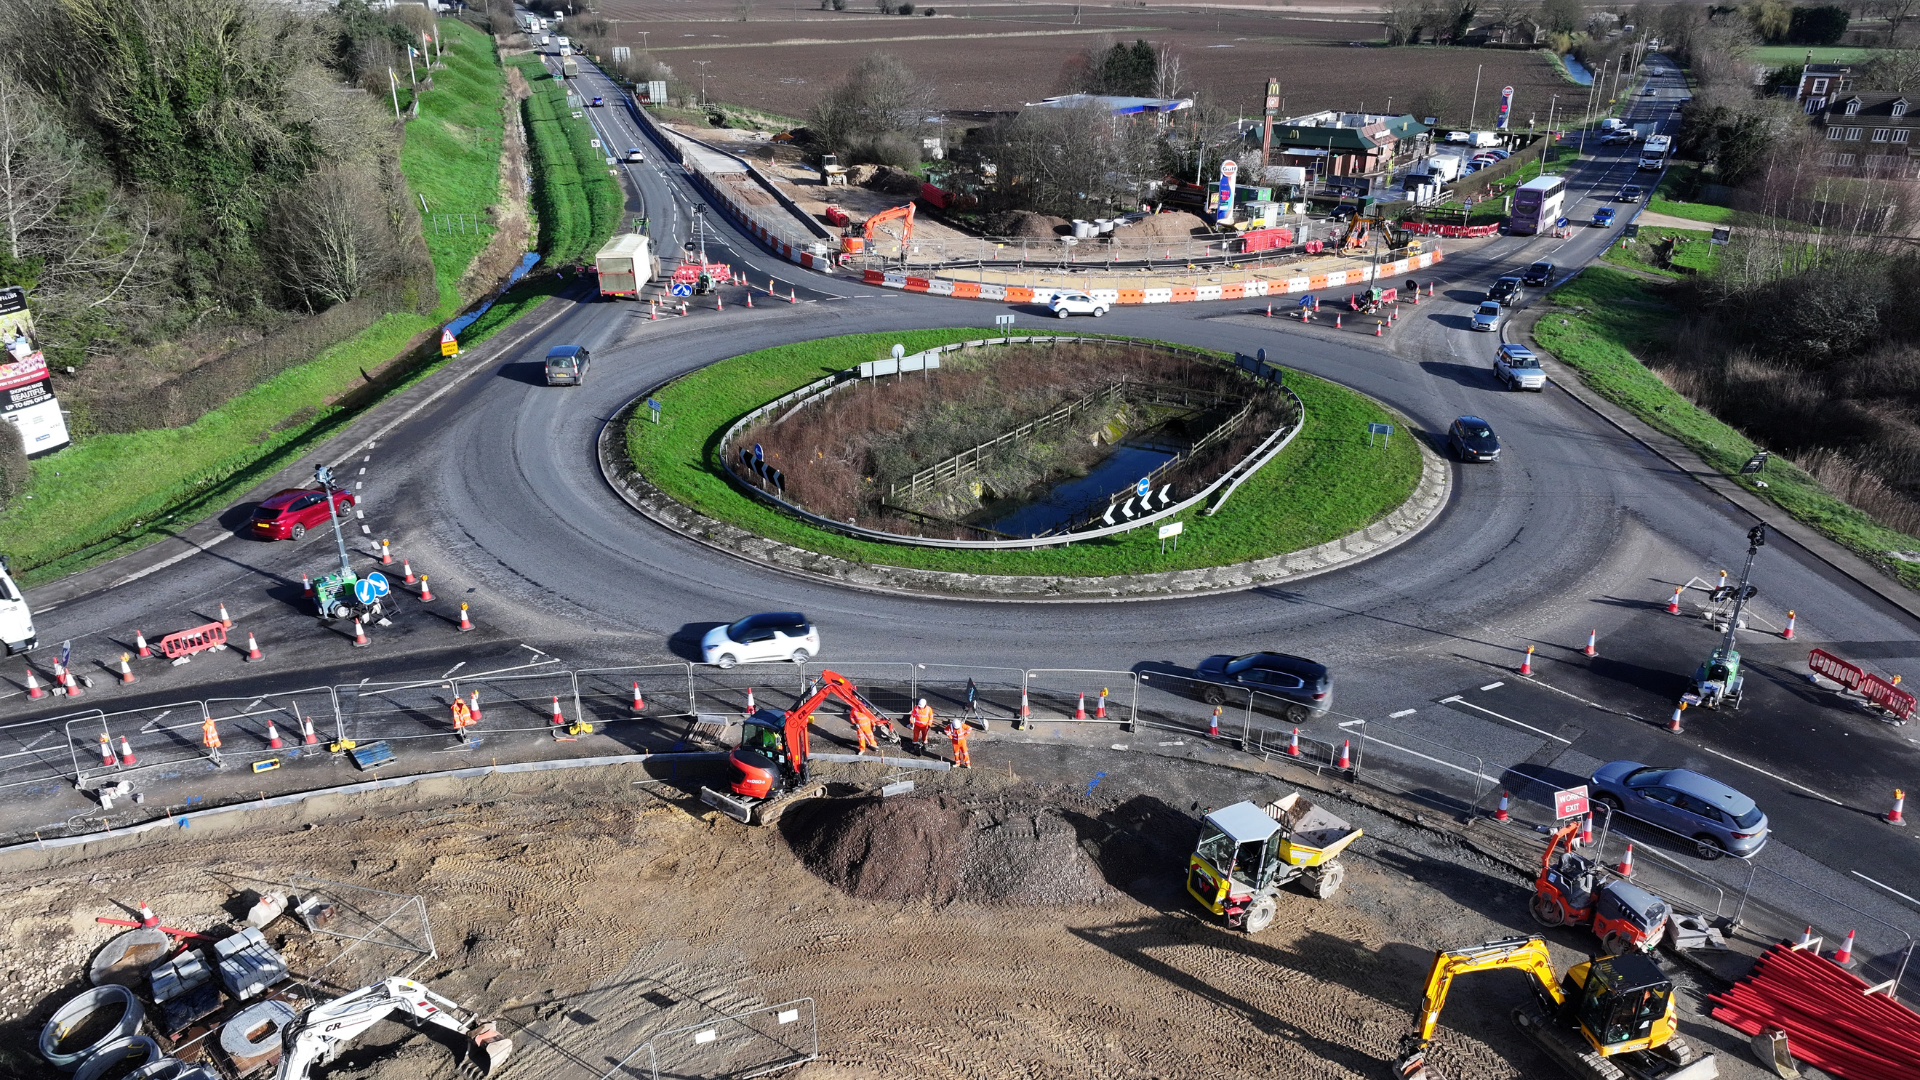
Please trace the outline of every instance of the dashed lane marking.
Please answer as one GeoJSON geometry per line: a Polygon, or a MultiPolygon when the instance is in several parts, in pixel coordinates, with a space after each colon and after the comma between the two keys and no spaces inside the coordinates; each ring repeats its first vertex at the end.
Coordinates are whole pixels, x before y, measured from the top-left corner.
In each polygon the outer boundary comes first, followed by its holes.
{"type": "Polygon", "coordinates": [[[1459,704],[1478,711],[1567,745],[1571,744],[1571,740],[1503,715],[1475,704],[1458,695],[1441,699],[1440,704],[1459,704]]]}
{"type": "Polygon", "coordinates": [[[1743,766],[1761,774],[1816,796],[1837,806],[1844,806],[1845,804],[1817,790],[1756,766],[1710,747],[1703,746],[1699,748],[1706,752],[1743,766]]]}
{"type": "Polygon", "coordinates": [[[1362,738],[1435,764],[1443,766],[1492,783],[1499,783],[1498,778],[1488,776],[1475,770],[1462,767],[1363,733],[1362,738]]]}
{"type": "Polygon", "coordinates": [[[1479,687],[1480,691],[1490,691],[1505,685],[1505,681],[1495,681],[1495,682],[1479,687]]]}
{"type": "Polygon", "coordinates": [[[1389,718],[1400,718],[1411,715],[1418,711],[1415,709],[1409,708],[1389,714],[1389,718]]]}

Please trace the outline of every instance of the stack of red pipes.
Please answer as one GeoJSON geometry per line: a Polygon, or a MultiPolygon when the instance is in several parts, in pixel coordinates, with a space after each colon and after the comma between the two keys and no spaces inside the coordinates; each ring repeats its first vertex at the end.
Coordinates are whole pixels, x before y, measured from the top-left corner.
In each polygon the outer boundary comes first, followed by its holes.
{"type": "Polygon", "coordinates": [[[1920,1016],[1882,994],[1866,994],[1867,983],[1828,960],[1783,943],[1763,954],[1752,973],[1725,993],[1711,996],[1713,1017],[1750,1036],[1768,1027],[1787,1031],[1789,1049],[1794,1058],[1844,1080],[1915,1080],[1920,1077],[1920,1016]]]}

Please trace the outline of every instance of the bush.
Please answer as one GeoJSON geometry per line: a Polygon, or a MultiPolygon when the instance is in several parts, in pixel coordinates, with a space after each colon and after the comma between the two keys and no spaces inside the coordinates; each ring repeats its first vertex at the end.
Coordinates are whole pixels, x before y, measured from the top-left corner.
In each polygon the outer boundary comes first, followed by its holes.
{"type": "Polygon", "coordinates": [[[10,423],[0,423],[0,506],[10,505],[17,496],[25,491],[31,479],[31,471],[22,438],[16,426],[10,423]]]}
{"type": "Polygon", "coordinates": [[[909,16],[913,15],[915,11],[915,5],[909,0],[902,2],[897,9],[899,14],[909,16]]]}

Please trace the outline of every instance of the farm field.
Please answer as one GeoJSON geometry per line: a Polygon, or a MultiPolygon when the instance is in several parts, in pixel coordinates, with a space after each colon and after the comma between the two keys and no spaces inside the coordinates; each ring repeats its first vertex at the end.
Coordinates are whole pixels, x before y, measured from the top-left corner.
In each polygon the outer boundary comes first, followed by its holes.
{"type": "Polygon", "coordinates": [[[608,0],[603,11],[614,23],[618,43],[647,48],[682,80],[693,81],[699,61],[708,61],[707,98],[791,116],[802,115],[851,68],[873,53],[891,53],[936,87],[939,108],[969,111],[1013,109],[1068,88],[1072,66],[1085,49],[1140,37],[1179,56],[1183,93],[1200,93],[1229,108],[1241,102],[1253,113],[1266,78],[1280,77],[1284,111],[1295,114],[1331,107],[1384,111],[1395,100],[1404,110],[1424,92],[1436,89],[1443,122],[1465,124],[1473,103],[1476,70],[1480,68],[1481,121],[1505,84],[1516,87],[1516,108],[1522,118],[1571,85],[1537,52],[1474,49],[1356,47],[1352,42],[1379,42],[1381,25],[1360,8],[1120,9],[1074,10],[1067,6],[945,6],[935,2],[938,17],[882,16],[868,12],[773,11],[740,23],[734,5],[714,0],[665,6],[654,0],[608,0]]]}

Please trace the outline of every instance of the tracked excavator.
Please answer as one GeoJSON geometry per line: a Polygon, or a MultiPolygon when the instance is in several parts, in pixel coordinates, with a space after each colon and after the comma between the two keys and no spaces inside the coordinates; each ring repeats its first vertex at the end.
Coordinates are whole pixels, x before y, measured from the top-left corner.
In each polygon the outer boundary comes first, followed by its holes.
{"type": "Polygon", "coordinates": [[[488,1077],[500,1070],[513,1050],[512,1040],[502,1036],[493,1022],[469,1016],[454,1002],[409,979],[393,977],[309,1008],[282,1029],[282,1051],[275,1080],[306,1080],[312,1068],[329,1062],[354,1039],[395,1012],[418,1023],[438,1026],[465,1038],[468,1058],[488,1077]]]}
{"type": "Polygon", "coordinates": [[[871,215],[861,226],[849,226],[841,238],[841,253],[846,254],[858,254],[870,252],[880,226],[898,219],[901,223],[900,243],[903,249],[912,240],[915,208],[912,202],[871,215]]]}
{"type": "Polygon", "coordinates": [[[865,698],[848,679],[830,670],[821,672],[820,685],[792,710],[784,711],[762,707],[746,719],[742,743],[729,754],[731,781],[726,792],[702,786],[701,800],[746,825],[770,825],[793,803],[823,795],[825,784],[810,781],[809,727],[818,708],[832,697],[847,705],[852,722],[868,721],[880,738],[892,740],[892,722],[865,698]]]}
{"type": "Polygon", "coordinates": [[[1717,1060],[1711,1053],[1701,1055],[1678,1033],[1672,983],[1651,958],[1638,953],[1594,959],[1571,968],[1562,979],[1556,979],[1546,943],[1538,937],[1513,937],[1462,949],[1438,951],[1430,971],[1414,1032],[1408,1036],[1391,1074],[1397,1080],[1448,1080],[1426,1057],[1453,980],[1461,974],[1512,967],[1529,976],[1537,1003],[1516,1008],[1512,1016],[1522,1031],[1570,1074],[1580,1080],[1706,1080],[1719,1076],[1717,1060]]]}

